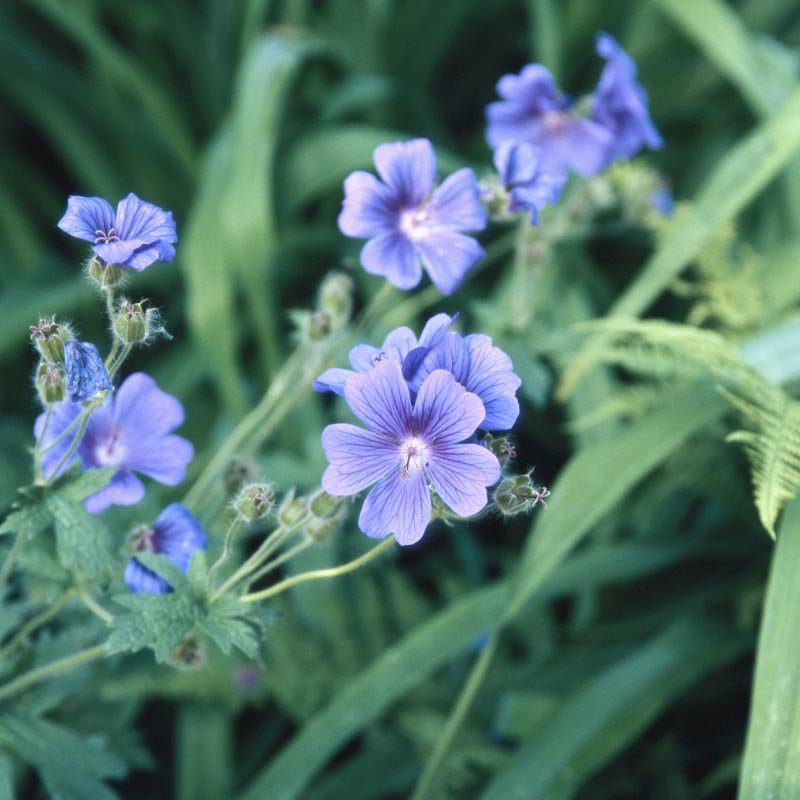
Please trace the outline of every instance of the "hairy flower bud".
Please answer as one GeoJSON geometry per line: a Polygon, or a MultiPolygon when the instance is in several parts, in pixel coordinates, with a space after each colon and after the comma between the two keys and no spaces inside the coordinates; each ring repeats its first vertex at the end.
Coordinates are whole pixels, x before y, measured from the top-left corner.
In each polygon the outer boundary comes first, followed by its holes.
{"type": "Polygon", "coordinates": [[[310,538],[319,543],[326,541],[336,532],[339,527],[342,515],[338,515],[327,519],[312,518],[304,529],[310,538]]]}
{"type": "Polygon", "coordinates": [[[307,506],[305,499],[301,497],[296,497],[293,488],[286,496],[278,512],[279,523],[285,527],[293,527],[302,521],[308,513],[307,506]]]}
{"type": "Polygon", "coordinates": [[[113,319],[113,327],[115,335],[125,344],[133,344],[146,343],[157,334],[165,332],[160,320],[159,312],[155,309],[145,309],[142,302],[132,303],[126,299],[123,299],[113,319]]]}
{"type": "Polygon", "coordinates": [[[63,369],[58,366],[42,362],[39,366],[37,371],[36,384],[41,401],[45,405],[64,400],[66,392],[66,375],[63,369]]]}
{"type": "Polygon", "coordinates": [[[88,265],[88,274],[91,280],[102,290],[119,286],[125,279],[124,268],[118,265],[112,264],[107,264],[96,256],[91,258],[88,265]]]}
{"type": "Polygon", "coordinates": [[[540,502],[547,509],[547,505],[544,501],[550,494],[549,490],[542,486],[538,487],[534,485],[530,474],[511,476],[503,479],[495,490],[493,499],[498,510],[505,516],[512,516],[530,511],[540,502]]]}
{"type": "Polygon", "coordinates": [[[516,457],[516,451],[513,445],[507,437],[495,437],[490,433],[485,435],[482,442],[498,459],[503,468],[512,460],[516,457]]]}
{"type": "Polygon", "coordinates": [[[344,503],[343,497],[335,497],[320,489],[313,494],[309,501],[309,509],[314,516],[319,519],[329,519],[335,516],[344,503]]]}
{"type": "Polygon", "coordinates": [[[274,492],[272,487],[264,482],[245,485],[240,491],[234,502],[234,508],[241,518],[247,522],[251,522],[266,516],[274,506],[274,492]]]}
{"type": "Polygon", "coordinates": [[[50,364],[59,365],[64,365],[64,343],[74,338],[74,334],[68,325],[56,322],[54,318],[50,320],[42,318],[37,325],[29,325],[30,337],[43,359],[50,364]]]}
{"type": "Polygon", "coordinates": [[[330,329],[334,331],[341,329],[348,323],[352,312],[352,296],[354,287],[352,279],[344,273],[338,272],[331,272],[325,278],[320,286],[318,310],[329,319],[330,329]]]}

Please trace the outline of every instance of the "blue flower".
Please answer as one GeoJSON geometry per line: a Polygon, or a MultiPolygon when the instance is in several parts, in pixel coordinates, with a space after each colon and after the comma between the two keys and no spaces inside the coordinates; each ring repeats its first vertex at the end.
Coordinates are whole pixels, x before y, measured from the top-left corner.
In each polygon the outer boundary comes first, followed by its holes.
{"type": "Polygon", "coordinates": [[[427,376],[437,369],[447,370],[467,391],[478,395],[485,408],[485,417],[475,426],[489,431],[510,430],[519,415],[519,404],[515,395],[522,381],[513,371],[513,364],[508,355],[492,344],[492,339],[484,335],[471,335],[464,337],[457,333],[448,331],[456,318],[445,314],[438,314],[427,321],[419,340],[407,326],[396,329],[389,334],[380,349],[362,343],[350,351],[350,361],[355,371],[343,369],[328,369],[313,382],[314,389],[321,392],[330,391],[345,396],[348,380],[355,374],[371,372],[380,364],[388,361],[398,363],[414,400],[427,376]]]}
{"type": "Polygon", "coordinates": [[[175,224],[171,213],[141,200],[131,192],[126,198],[120,201],[115,214],[111,206],[106,200],[95,197],[69,196],[66,212],[59,222],[57,227],[74,237],[92,242],[95,254],[105,263],[128,267],[140,271],[155,261],[171,262],[175,255],[173,244],[177,242],[175,224]]]}
{"type": "MultiPolygon", "coordinates": [[[[148,552],[166,555],[186,574],[194,552],[207,547],[207,539],[200,524],[185,507],[176,502],[166,507],[159,516],[152,528],[141,528],[134,533],[133,546],[140,552],[148,552]]],[[[132,558],[127,564],[124,575],[124,580],[129,589],[136,593],[166,593],[172,591],[170,584],[162,577],[143,566],[136,558],[132,558]]]]}
{"type": "Polygon", "coordinates": [[[557,203],[566,182],[565,172],[548,173],[541,170],[541,149],[527,142],[504,141],[499,144],[494,153],[494,163],[504,187],[509,194],[508,211],[513,212],[527,211],[530,215],[531,223],[537,225],[539,220],[539,212],[545,205],[557,203]]]}
{"type": "MultiPolygon", "coordinates": [[[[144,495],[144,486],[134,472],[139,472],[165,485],[176,485],[184,478],[186,467],[193,456],[193,446],[185,439],[170,433],[184,422],[184,410],[179,401],[159,389],[153,379],[143,373],[135,373],[128,377],[106,403],[91,415],[81,442],[63,468],[68,468],[77,458],[84,469],[116,467],[116,472],[107,486],[85,500],[85,506],[91,513],[100,513],[112,504],[129,505],[137,503],[144,495]]],[[[79,404],[65,401],[52,404],[50,420],[41,445],[46,448],[68,429],[83,410],[79,404]]],[[[41,463],[46,478],[51,476],[75,439],[78,431],[74,427],[72,432],[45,453],[41,463]]],[[[42,435],[46,418],[43,413],[37,418],[34,431],[37,438],[42,435]]]]}
{"type": "Polygon", "coordinates": [[[460,169],[435,188],[436,160],[432,145],[426,138],[381,145],[374,152],[373,160],[382,181],[364,171],[353,172],[344,182],[345,198],[338,220],[339,228],[346,236],[368,239],[360,254],[361,264],[368,273],[386,276],[390,283],[402,289],[412,289],[421,281],[423,264],[437,288],[447,296],[458,288],[467,272],[483,257],[484,251],[475,239],[462,233],[482,231],[486,225],[486,213],[480,201],[478,185],[471,169],[460,169]]]}
{"type": "Polygon", "coordinates": [[[497,148],[504,142],[531,142],[541,149],[540,171],[555,175],[570,168],[583,176],[595,174],[607,166],[613,146],[613,137],[607,129],[594,121],[581,118],[573,114],[568,100],[558,92],[553,77],[546,68],[538,64],[529,64],[523,68],[519,75],[504,75],[497,83],[497,93],[504,99],[489,104],[486,109],[487,126],[487,141],[492,148],[497,148]]]}
{"type": "Polygon", "coordinates": [[[630,159],[644,146],[654,149],[660,148],[664,142],[649,117],[647,94],[641,85],[636,82],[636,65],[614,38],[604,32],[597,35],[596,51],[606,62],[592,104],[591,116],[594,121],[608,130],[613,136],[613,146],[610,162],[619,158],[630,159]]]}
{"type": "Polygon", "coordinates": [[[104,365],[103,361],[94,344],[81,342],[73,339],[64,342],[64,360],[67,379],[67,400],[71,402],[80,402],[90,400],[99,392],[105,390],[112,390],[113,386],[104,365]]]}
{"type": "Polygon", "coordinates": [[[322,433],[322,446],[330,463],[322,478],[323,490],[334,496],[352,496],[375,484],[366,498],[359,517],[359,528],[371,538],[382,538],[393,533],[401,545],[413,544],[423,536],[432,513],[431,488],[455,514],[465,517],[479,513],[487,504],[486,487],[499,481],[501,470],[497,458],[485,447],[463,441],[473,435],[486,413],[479,396],[466,391],[448,371],[435,370],[423,381],[413,405],[408,385],[397,361],[381,361],[372,371],[351,376],[345,387],[345,397],[353,413],[367,426],[367,430],[350,424],[328,425],[322,433]]]}

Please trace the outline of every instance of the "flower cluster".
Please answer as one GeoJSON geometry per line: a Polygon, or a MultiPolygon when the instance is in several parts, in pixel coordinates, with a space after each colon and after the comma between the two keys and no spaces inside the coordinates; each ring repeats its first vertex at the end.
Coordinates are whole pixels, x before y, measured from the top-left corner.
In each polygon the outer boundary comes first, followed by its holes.
{"type": "Polygon", "coordinates": [[[481,511],[487,504],[486,487],[499,481],[501,470],[497,457],[483,445],[473,442],[477,430],[506,430],[512,427],[520,410],[515,393],[521,384],[509,358],[484,335],[463,336],[449,330],[455,318],[440,313],[427,322],[419,339],[406,326],[390,332],[380,349],[360,344],[349,353],[353,370],[329,369],[314,382],[314,389],[342,394],[355,415],[368,426],[366,430],[345,423],[328,426],[323,433],[323,448],[330,464],[323,477],[323,488],[333,496],[353,495],[376,483],[365,501],[359,520],[360,530],[377,539],[394,533],[400,544],[412,544],[421,538],[432,514],[431,489],[457,516],[471,516],[481,511]]]}

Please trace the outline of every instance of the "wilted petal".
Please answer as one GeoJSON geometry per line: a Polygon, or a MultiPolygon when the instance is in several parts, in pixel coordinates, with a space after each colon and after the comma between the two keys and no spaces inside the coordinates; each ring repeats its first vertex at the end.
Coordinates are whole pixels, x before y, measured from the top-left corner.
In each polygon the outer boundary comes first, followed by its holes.
{"type": "Polygon", "coordinates": [[[368,273],[385,276],[395,287],[406,290],[415,287],[420,282],[422,275],[421,264],[412,244],[408,238],[398,231],[392,231],[370,239],[363,248],[360,255],[361,264],[368,273]]]}
{"type": "Polygon", "coordinates": [[[382,538],[393,533],[400,545],[414,544],[423,536],[431,515],[431,502],[430,495],[422,469],[403,476],[400,470],[393,470],[375,486],[365,499],[359,518],[359,527],[364,533],[372,538],[382,538]]]}
{"type": "Polygon", "coordinates": [[[471,237],[457,233],[441,232],[433,232],[416,241],[417,250],[435,286],[445,295],[452,294],[461,284],[465,276],[486,253],[476,240],[471,237]]]}
{"type": "Polygon", "coordinates": [[[93,242],[101,235],[107,234],[115,226],[115,215],[111,206],[106,200],[96,197],[70,196],[68,200],[67,210],[57,225],[61,230],[74,237],[93,242]]]}
{"type": "Polygon", "coordinates": [[[373,159],[379,174],[391,190],[399,208],[407,208],[416,207],[423,203],[429,196],[433,187],[436,171],[436,158],[430,141],[426,139],[416,139],[406,142],[399,142],[381,145],[374,151],[373,159]]]}
{"type": "Polygon", "coordinates": [[[411,401],[408,387],[402,376],[400,363],[390,360],[386,360],[378,363],[373,370],[362,374],[355,374],[347,382],[345,389],[345,397],[349,406],[355,415],[365,423],[370,430],[394,439],[402,438],[409,432],[411,423],[411,401]]]}
{"type": "Polygon", "coordinates": [[[130,471],[124,469],[116,472],[107,486],[84,500],[84,507],[91,513],[100,513],[113,504],[120,505],[132,505],[138,502],[144,497],[145,489],[140,480],[130,471]]]}
{"type": "Polygon", "coordinates": [[[76,340],[70,340],[64,343],[65,369],[67,377],[67,399],[72,402],[81,402],[91,400],[99,391],[112,390],[113,386],[104,365],[103,360],[94,344],[81,342],[76,340]]]}
{"type": "Polygon", "coordinates": [[[342,209],[338,218],[338,225],[341,232],[347,236],[358,238],[371,238],[392,229],[396,223],[398,208],[391,189],[382,183],[372,174],[362,171],[357,171],[348,176],[344,183],[345,196],[342,209]]]}
{"type": "Polygon", "coordinates": [[[452,374],[444,370],[435,370],[426,379],[420,388],[414,408],[415,429],[423,432],[426,440],[435,442],[438,446],[442,444],[460,442],[472,435],[484,418],[485,413],[483,404],[478,396],[469,392],[455,380],[452,374]]]}
{"type": "Polygon", "coordinates": [[[475,444],[442,444],[434,447],[429,459],[426,469],[436,492],[455,513],[464,517],[471,516],[481,511],[487,505],[487,496],[486,487],[495,483],[500,479],[501,469],[497,458],[485,447],[475,444]]]}
{"type": "Polygon", "coordinates": [[[480,198],[479,188],[473,171],[466,167],[451,175],[438,186],[425,209],[430,221],[426,223],[436,228],[450,228],[455,231],[482,231],[486,226],[486,213],[480,198]]]}
{"type": "Polygon", "coordinates": [[[322,477],[322,488],[330,494],[337,496],[348,496],[356,494],[386,475],[393,467],[399,471],[399,453],[396,443],[382,435],[347,424],[328,425],[323,431],[322,438],[323,450],[330,463],[322,477]]]}

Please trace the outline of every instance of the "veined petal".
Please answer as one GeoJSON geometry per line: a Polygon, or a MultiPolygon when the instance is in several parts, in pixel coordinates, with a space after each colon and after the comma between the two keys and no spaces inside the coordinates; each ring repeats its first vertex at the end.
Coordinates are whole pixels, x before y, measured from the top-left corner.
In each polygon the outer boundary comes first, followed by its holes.
{"type": "Polygon", "coordinates": [[[448,330],[458,317],[458,313],[452,316],[445,313],[439,313],[430,318],[426,323],[419,338],[419,346],[432,347],[436,346],[443,338],[448,330]]]}
{"type": "Polygon", "coordinates": [[[184,419],[184,409],[179,401],[159,388],[153,378],[141,372],[131,374],[121,385],[115,395],[113,407],[113,415],[114,423],[124,428],[127,437],[134,441],[143,437],[149,438],[168,433],[181,425],[184,419]]]}
{"type": "Polygon", "coordinates": [[[155,551],[169,556],[185,574],[193,555],[197,550],[207,548],[207,538],[198,520],[182,505],[178,503],[172,503],[162,511],[153,527],[155,534],[154,541],[155,551]]]}
{"type": "Polygon", "coordinates": [[[406,142],[399,142],[381,145],[375,149],[373,159],[378,172],[383,180],[391,190],[399,208],[417,207],[423,203],[429,196],[433,187],[436,171],[436,158],[430,140],[420,138],[406,142]]]}
{"type": "Polygon", "coordinates": [[[337,496],[348,496],[356,494],[385,476],[392,468],[400,472],[399,452],[395,443],[384,436],[352,425],[339,423],[327,426],[322,432],[322,447],[330,463],[322,476],[322,488],[330,494],[337,496]]]}
{"type": "MultiPolygon", "coordinates": [[[[42,449],[47,448],[61,436],[80,414],[82,410],[79,404],[66,401],[53,403],[47,428],[41,443],[42,449]]],[[[42,458],[42,469],[45,477],[50,478],[61,460],[66,454],[77,434],[77,425],[72,434],[68,435],[60,442],[45,452],[42,458]]],[[[38,441],[42,435],[46,416],[43,412],[37,417],[34,428],[34,433],[38,441]]],[[[60,472],[72,465],[77,457],[77,453],[73,453],[60,472]]]]}
{"type": "Polygon", "coordinates": [[[422,469],[403,477],[400,470],[393,470],[375,486],[366,498],[359,517],[359,527],[364,533],[372,538],[383,538],[393,533],[400,545],[415,544],[423,535],[431,516],[431,502],[430,495],[422,469]]]}
{"type": "Polygon", "coordinates": [[[339,368],[330,368],[324,372],[312,381],[312,388],[318,392],[326,392],[331,391],[341,396],[344,394],[344,386],[348,378],[355,373],[353,371],[339,368]]]}
{"type": "Polygon", "coordinates": [[[397,361],[401,363],[412,349],[417,346],[417,340],[416,336],[411,329],[405,326],[401,326],[388,334],[381,348],[381,352],[384,353],[386,358],[397,361]]]}
{"type": "Polygon", "coordinates": [[[138,271],[142,271],[156,261],[167,263],[171,262],[175,256],[175,248],[169,243],[160,240],[152,244],[148,244],[137,248],[128,259],[125,260],[124,266],[131,268],[138,271]]]}
{"type": "Polygon", "coordinates": [[[105,263],[124,265],[133,255],[137,249],[145,244],[139,240],[126,240],[124,241],[117,241],[101,242],[94,245],[93,250],[105,263]]]}
{"type": "Polygon", "coordinates": [[[391,231],[372,238],[365,244],[360,255],[361,264],[368,273],[385,276],[395,287],[405,290],[413,288],[420,282],[422,275],[422,268],[414,247],[407,237],[398,231],[391,231]]]}
{"type": "Polygon", "coordinates": [[[160,239],[171,244],[177,242],[176,228],[172,213],[164,210],[148,202],[143,201],[131,192],[127,197],[118,203],[116,218],[116,233],[122,240],[140,240],[142,244],[149,243],[154,243],[160,239]]]}
{"type": "Polygon", "coordinates": [[[478,395],[484,404],[486,415],[480,426],[487,430],[509,430],[515,423],[519,413],[519,404],[515,395],[522,382],[513,371],[513,364],[509,356],[499,348],[494,346],[490,337],[483,335],[470,335],[464,340],[469,356],[469,371],[464,384],[468,391],[478,395]]]}
{"type": "Polygon", "coordinates": [[[97,197],[69,196],[66,211],[57,225],[61,230],[74,237],[93,242],[97,239],[99,235],[108,233],[115,225],[115,215],[112,207],[106,200],[97,197]]]}
{"type": "Polygon", "coordinates": [[[478,396],[469,392],[457,382],[452,374],[444,370],[435,370],[425,380],[420,388],[414,408],[414,418],[415,428],[426,440],[435,442],[437,446],[444,444],[461,442],[473,434],[485,416],[485,412],[483,404],[478,396]]]}
{"type": "Polygon", "coordinates": [[[372,174],[362,171],[358,171],[351,174],[345,179],[344,186],[345,195],[342,209],[338,218],[338,227],[344,235],[356,238],[371,238],[395,227],[398,213],[398,209],[392,191],[372,174]]]}
{"type": "Polygon", "coordinates": [[[390,360],[382,360],[371,371],[361,374],[355,374],[346,383],[344,392],[348,405],[356,416],[365,423],[370,430],[395,440],[403,438],[410,431],[412,418],[411,401],[408,387],[402,376],[400,363],[390,360]]]}
{"type": "Polygon", "coordinates": [[[433,446],[426,468],[435,490],[446,504],[459,516],[468,517],[480,512],[487,504],[487,495],[486,488],[500,480],[501,470],[498,459],[485,447],[475,444],[443,444],[433,446]]]}
{"type": "Polygon", "coordinates": [[[476,240],[464,234],[444,232],[433,232],[416,241],[417,250],[435,286],[445,295],[450,295],[460,286],[465,276],[486,253],[476,240]]]}
{"type": "Polygon", "coordinates": [[[476,232],[485,229],[487,219],[485,210],[481,202],[478,185],[473,170],[466,167],[451,175],[436,188],[425,210],[429,220],[425,224],[435,229],[446,228],[455,231],[465,231],[476,232]]]}
{"type": "Polygon", "coordinates": [[[451,373],[457,382],[465,386],[469,371],[470,362],[468,350],[463,337],[455,332],[448,332],[437,346],[430,349],[418,366],[414,375],[409,379],[412,390],[417,392],[426,378],[435,370],[445,370],[451,373]]]}
{"type": "Polygon", "coordinates": [[[187,440],[177,435],[163,435],[136,439],[126,428],[125,433],[126,450],[123,463],[125,467],[145,475],[165,485],[176,485],[184,479],[188,463],[192,460],[194,453],[193,445],[187,440]]]}
{"type": "Polygon", "coordinates": [[[100,513],[113,504],[120,505],[132,505],[138,502],[144,497],[145,489],[140,480],[128,470],[123,469],[116,472],[108,484],[98,492],[85,499],[84,506],[91,513],[100,513]]]}

